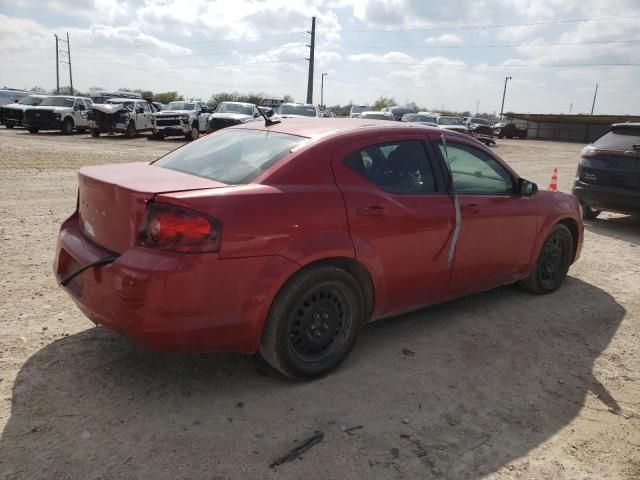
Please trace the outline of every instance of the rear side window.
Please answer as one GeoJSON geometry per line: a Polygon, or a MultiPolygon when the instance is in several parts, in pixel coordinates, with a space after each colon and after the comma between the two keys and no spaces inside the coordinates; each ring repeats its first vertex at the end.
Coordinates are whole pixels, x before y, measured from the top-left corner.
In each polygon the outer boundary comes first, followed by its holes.
{"type": "Polygon", "coordinates": [[[598,148],[603,149],[617,150],[634,151],[634,145],[636,150],[640,149],[640,128],[619,128],[611,130],[595,141],[593,145],[598,148]]]}
{"type": "Polygon", "coordinates": [[[437,191],[432,169],[424,146],[422,142],[413,140],[387,143],[374,145],[355,152],[346,157],[345,164],[362,176],[381,188],[390,192],[402,194],[428,193],[437,191]]]}
{"type": "Polygon", "coordinates": [[[281,159],[291,152],[291,148],[308,139],[304,137],[260,130],[228,129],[208,136],[196,142],[190,143],[169,153],[154,163],[158,166],[206,178],[228,184],[242,184],[249,183],[281,159]]]}

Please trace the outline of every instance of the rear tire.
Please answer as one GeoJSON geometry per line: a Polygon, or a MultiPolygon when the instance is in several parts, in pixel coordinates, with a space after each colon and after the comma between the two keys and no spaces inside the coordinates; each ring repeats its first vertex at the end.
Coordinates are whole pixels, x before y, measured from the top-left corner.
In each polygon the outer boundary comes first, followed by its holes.
{"type": "Polygon", "coordinates": [[[73,131],[74,125],[73,120],[69,118],[66,118],[63,122],[61,130],[62,134],[66,135],[70,135],[73,131]]]}
{"type": "Polygon", "coordinates": [[[294,379],[309,379],[323,375],[335,368],[345,359],[355,344],[365,317],[364,296],[358,283],[353,276],[341,269],[328,265],[320,265],[310,267],[297,273],[284,286],[278,294],[271,308],[266,321],[261,341],[260,354],[273,367],[287,377],[294,379]]]}
{"type": "Polygon", "coordinates": [[[39,132],[39,128],[35,127],[29,127],[28,129],[29,133],[35,134],[39,132]]]}
{"type": "Polygon", "coordinates": [[[134,121],[130,121],[128,125],[126,130],[125,135],[127,138],[132,139],[136,137],[136,129],[134,121]]]}
{"type": "Polygon", "coordinates": [[[582,205],[582,218],[586,220],[592,220],[597,218],[601,212],[601,210],[598,210],[591,207],[590,206],[582,205]]]}
{"type": "Polygon", "coordinates": [[[14,128],[14,125],[5,125],[6,128],[10,129],[14,128]]]}
{"type": "Polygon", "coordinates": [[[573,239],[570,231],[565,225],[557,224],[552,230],[543,245],[534,269],[528,277],[517,283],[523,288],[537,294],[546,294],[557,290],[565,279],[573,257],[573,239]]]}
{"type": "Polygon", "coordinates": [[[100,136],[100,131],[97,129],[92,129],[90,133],[92,137],[96,138],[100,136]]]}

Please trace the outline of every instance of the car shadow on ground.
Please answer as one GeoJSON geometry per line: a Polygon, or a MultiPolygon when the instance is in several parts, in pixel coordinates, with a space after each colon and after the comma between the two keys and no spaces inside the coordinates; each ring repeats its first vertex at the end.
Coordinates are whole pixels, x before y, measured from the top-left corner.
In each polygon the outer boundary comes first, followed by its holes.
{"type": "Polygon", "coordinates": [[[533,296],[511,285],[365,327],[360,342],[345,363],[336,372],[310,383],[292,383],[270,374],[260,374],[253,359],[239,355],[165,355],[145,351],[103,328],[92,328],[50,343],[28,359],[18,374],[13,389],[11,415],[0,440],[0,474],[5,478],[119,478],[198,478],[418,478],[479,479],[526,454],[566,426],[580,412],[590,391],[599,396],[602,411],[620,412],[620,407],[592,373],[594,361],[609,344],[626,312],[606,291],[571,277],[556,294],[533,296]],[[325,431],[325,440],[304,455],[302,460],[270,470],[269,463],[317,430],[325,431]],[[339,426],[363,426],[348,434],[339,426]]]}
{"type": "Polygon", "coordinates": [[[593,233],[624,241],[636,246],[640,246],[640,215],[622,215],[614,214],[603,217],[599,217],[593,220],[584,220],[585,229],[593,233]]]}

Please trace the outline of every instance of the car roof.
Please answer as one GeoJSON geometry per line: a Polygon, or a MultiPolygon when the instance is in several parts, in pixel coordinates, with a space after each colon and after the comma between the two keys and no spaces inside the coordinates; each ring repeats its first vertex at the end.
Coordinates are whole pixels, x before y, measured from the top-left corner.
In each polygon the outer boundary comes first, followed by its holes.
{"type": "Polygon", "coordinates": [[[107,101],[112,103],[117,102],[127,102],[144,101],[143,99],[139,98],[109,98],[107,101]]]}
{"type": "Polygon", "coordinates": [[[220,104],[234,104],[246,106],[255,106],[254,104],[246,102],[227,101],[222,101],[224,102],[220,102],[220,104]]]}
{"type": "Polygon", "coordinates": [[[411,124],[404,122],[390,122],[386,120],[371,120],[356,118],[322,118],[309,117],[305,118],[292,118],[284,119],[279,123],[267,126],[260,122],[251,122],[246,124],[230,127],[234,129],[247,129],[271,131],[310,138],[338,136],[345,134],[361,131],[382,133],[391,129],[409,131],[420,129],[441,133],[441,129],[420,124],[411,124]]]}
{"type": "Polygon", "coordinates": [[[640,128],[640,122],[628,122],[624,123],[616,123],[611,125],[612,128],[640,128]]]}

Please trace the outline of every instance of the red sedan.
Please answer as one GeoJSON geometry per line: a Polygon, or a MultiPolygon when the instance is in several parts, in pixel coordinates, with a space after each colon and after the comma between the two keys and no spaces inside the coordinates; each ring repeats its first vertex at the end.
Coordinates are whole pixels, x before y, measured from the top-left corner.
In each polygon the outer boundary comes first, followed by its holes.
{"type": "Polygon", "coordinates": [[[225,129],[182,147],[153,162],[86,167],[80,170],[77,210],[61,225],[54,268],[57,279],[88,318],[156,351],[259,352],[271,365],[291,378],[311,378],[338,366],[352,349],[363,323],[513,282],[539,294],[557,290],[581,250],[583,231],[579,204],[572,195],[538,190],[535,184],[521,178],[492,151],[466,135],[411,124],[347,119],[292,119],[281,122],[255,123],[225,129]]]}

